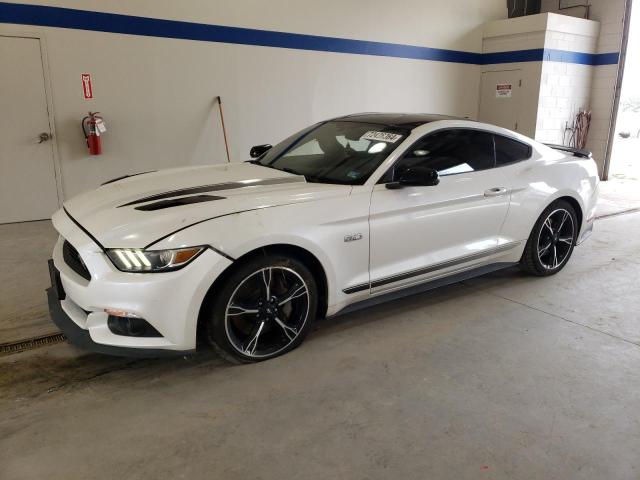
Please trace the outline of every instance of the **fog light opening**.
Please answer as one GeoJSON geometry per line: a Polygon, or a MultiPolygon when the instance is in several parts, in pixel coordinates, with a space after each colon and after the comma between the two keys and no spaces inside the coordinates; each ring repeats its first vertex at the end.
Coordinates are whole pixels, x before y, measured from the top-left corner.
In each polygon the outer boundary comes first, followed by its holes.
{"type": "Polygon", "coordinates": [[[162,335],[150,324],[144,319],[137,317],[109,315],[107,322],[108,327],[111,332],[116,335],[132,337],[162,337],[162,335]]]}

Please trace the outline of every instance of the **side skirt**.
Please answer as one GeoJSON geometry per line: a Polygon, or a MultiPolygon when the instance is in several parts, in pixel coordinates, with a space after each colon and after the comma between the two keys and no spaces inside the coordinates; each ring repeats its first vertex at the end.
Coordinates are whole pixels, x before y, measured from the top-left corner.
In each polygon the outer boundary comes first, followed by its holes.
{"type": "Polygon", "coordinates": [[[349,313],[397,299],[426,292],[440,287],[456,283],[517,265],[517,262],[501,262],[479,267],[427,282],[373,297],[347,306],[334,314],[327,318],[331,318],[349,313]]]}
{"type": "Polygon", "coordinates": [[[345,288],[342,292],[349,294],[377,287],[395,283],[399,281],[423,275],[466,263],[471,261],[476,260],[509,250],[514,248],[522,243],[521,241],[516,241],[503,244],[499,246],[471,254],[413,270],[375,280],[373,280],[369,283],[357,285],[345,288]]]}

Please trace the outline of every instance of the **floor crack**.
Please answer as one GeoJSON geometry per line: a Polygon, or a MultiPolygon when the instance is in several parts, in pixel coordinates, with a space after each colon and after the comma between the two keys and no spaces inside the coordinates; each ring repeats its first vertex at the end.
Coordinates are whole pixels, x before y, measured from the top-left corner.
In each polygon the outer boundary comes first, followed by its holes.
{"type": "Polygon", "coordinates": [[[604,219],[616,216],[624,215],[634,213],[640,212],[640,207],[636,207],[638,208],[632,208],[625,210],[609,213],[595,216],[595,220],[597,220],[604,219]]]}

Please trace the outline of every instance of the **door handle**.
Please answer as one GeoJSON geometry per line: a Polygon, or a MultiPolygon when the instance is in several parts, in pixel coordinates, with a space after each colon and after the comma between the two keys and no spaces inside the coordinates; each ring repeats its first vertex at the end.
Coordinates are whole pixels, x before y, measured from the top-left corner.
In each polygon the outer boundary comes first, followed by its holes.
{"type": "Polygon", "coordinates": [[[39,134],[39,139],[38,143],[42,143],[47,141],[51,139],[51,135],[49,133],[45,132],[39,134]]]}
{"type": "Polygon", "coordinates": [[[505,195],[507,193],[507,189],[504,187],[496,187],[489,189],[485,190],[484,195],[486,197],[493,197],[505,195]]]}

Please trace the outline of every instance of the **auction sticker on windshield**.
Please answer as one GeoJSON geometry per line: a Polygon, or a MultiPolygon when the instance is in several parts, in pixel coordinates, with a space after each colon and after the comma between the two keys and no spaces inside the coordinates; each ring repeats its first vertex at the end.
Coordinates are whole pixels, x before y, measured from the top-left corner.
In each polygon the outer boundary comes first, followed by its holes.
{"type": "Polygon", "coordinates": [[[403,135],[385,132],[375,131],[368,131],[360,138],[363,140],[371,140],[388,142],[393,143],[397,142],[403,135]]]}

